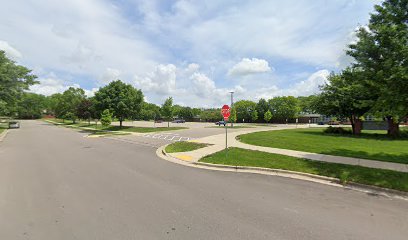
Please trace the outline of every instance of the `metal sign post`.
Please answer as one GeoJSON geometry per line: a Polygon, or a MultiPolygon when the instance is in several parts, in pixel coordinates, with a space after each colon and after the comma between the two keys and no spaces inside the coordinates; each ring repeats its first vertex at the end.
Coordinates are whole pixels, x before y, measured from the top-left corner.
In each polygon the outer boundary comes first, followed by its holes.
{"type": "Polygon", "coordinates": [[[221,110],[221,114],[222,114],[224,119],[224,123],[226,135],[226,143],[225,141],[226,145],[225,147],[226,153],[226,157],[227,159],[228,149],[227,130],[227,122],[230,115],[230,107],[228,105],[224,105],[221,110]]]}

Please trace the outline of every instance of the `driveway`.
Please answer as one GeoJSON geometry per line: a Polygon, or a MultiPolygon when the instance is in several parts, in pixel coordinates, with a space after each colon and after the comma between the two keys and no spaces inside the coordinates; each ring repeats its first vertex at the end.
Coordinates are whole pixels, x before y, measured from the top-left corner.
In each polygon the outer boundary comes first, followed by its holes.
{"type": "Polygon", "coordinates": [[[156,146],[115,138],[86,138],[84,133],[38,121],[23,121],[21,129],[10,131],[7,137],[0,145],[0,239],[10,240],[17,239],[82,239],[86,240],[101,239],[114,240],[127,239],[301,239],[405,239],[408,234],[408,201],[386,198],[319,184],[271,176],[202,170],[174,164],[158,158],[155,154],[156,146]]]}

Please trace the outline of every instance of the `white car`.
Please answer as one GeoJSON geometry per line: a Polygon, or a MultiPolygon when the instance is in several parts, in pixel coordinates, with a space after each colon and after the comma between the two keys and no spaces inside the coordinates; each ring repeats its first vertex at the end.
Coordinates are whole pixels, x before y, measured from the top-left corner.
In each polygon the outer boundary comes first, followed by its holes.
{"type": "Polygon", "coordinates": [[[20,128],[20,123],[17,121],[10,121],[9,124],[9,128],[11,129],[16,128],[20,128]]]}

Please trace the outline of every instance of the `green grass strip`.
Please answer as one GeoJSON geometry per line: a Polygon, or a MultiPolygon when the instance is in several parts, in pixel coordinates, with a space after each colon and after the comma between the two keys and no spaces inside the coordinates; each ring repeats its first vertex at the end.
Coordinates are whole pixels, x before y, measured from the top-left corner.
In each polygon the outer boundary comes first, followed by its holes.
{"type": "Polygon", "coordinates": [[[404,191],[408,192],[408,173],[400,172],[349,165],[315,161],[287,156],[238,148],[230,148],[228,152],[227,158],[224,150],[205,157],[199,161],[202,162],[235,166],[247,166],[287,170],[331,177],[338,178],[343,182],[352,182],[404,191]]]}
{"type": "Polygon", "coordinates": [[[166,152],[169,153],[182,152],[186,152],[195,150],[206,147],[209,145],[207,144],[191,142],[187,142],[183,141],[184,142],[176,142],[168,145],[165,149],[166,152]]]}

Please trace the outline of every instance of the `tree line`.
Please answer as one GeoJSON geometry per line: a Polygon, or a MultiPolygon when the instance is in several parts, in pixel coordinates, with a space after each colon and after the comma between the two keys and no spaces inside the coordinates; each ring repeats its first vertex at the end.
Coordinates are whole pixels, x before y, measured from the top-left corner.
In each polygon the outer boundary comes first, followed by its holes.
{"type": "MultiPolygon", "coordinates": [[[[375,5],[375,12],[371,14],[368,25],[357,30],[357,41],[348,46],[347,54],[353,58],[352,64],[338,73],[331,73],[326,84],[322,86],[319,94],[306,97],[285,96],[268,99],[261,99],[257,102],[246,100],[242,100],[234,103],[230,118],[231,122],[286,122],[297,117],[302,113],[315,113],[350,120],[354,134],[359,134],[362,128],[361,120],[364,115],[371,115],[388,121],[388,133],[396,137],[399,133],[399,123],[407,119],[408,113],[408,0],[386,0],[380,5],[375,5]]],[[[160,106],[145,102],[142,91],[119,80],[114,81],[101,88],[90,98],[86,97],[83,89],[77,88],[70,88],[62,93],[54,94],[48,97],[27,92],[30,86],[38,83],[34,74],[26,67],[18,65],[7,57],[4,51],[0,51],[0,116],[12,116],[22,118],[38,118],[45,114],[50,114],[62,119],[69,119],[75,122],[78,119],[100,119],[104,110],[106,115],[114,117],[121,123],[126,119],[156,120],[161,119],[170,121],[176,117],[190,121],[217,121],[221,119],[220,109],[203,109],[186,107],[173,104],[173,98],[169,98],[160,106]]]]}

